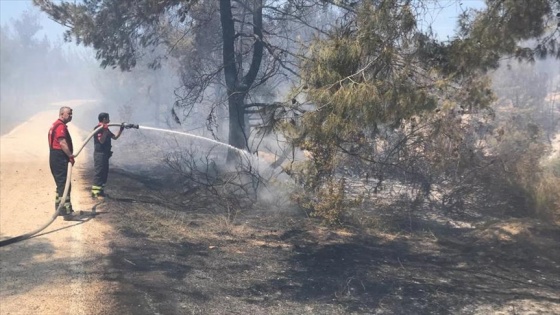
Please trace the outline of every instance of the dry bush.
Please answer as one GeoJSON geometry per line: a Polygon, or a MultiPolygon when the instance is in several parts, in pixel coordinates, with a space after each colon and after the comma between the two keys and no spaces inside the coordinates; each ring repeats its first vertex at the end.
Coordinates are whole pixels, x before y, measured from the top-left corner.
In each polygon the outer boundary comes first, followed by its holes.
{"type": "Polygon", "coordinates": [[[390,126],[382,127],[356,135],[352,142],[340,143],[330,147],[322,143],[310,148],[314,153],[309,161],[297,164],[290,170],[292,177],[302,189],[295,192],[294,200],[311,214],[329,224],[336,224],[369,221],[365,218],[372,213],[371,208],[381,208],[393,203],[408,203],[410,207],[417,208],[424,198],[433,193],[435,187],[446,179],[449,183],[449,178],[463,178],[457,169],[465,170],[468,166],[467,154],[459,154],[458,149],[464,141],[459,135],[464,132],[463,128],[447,115],[432,118],[418,117],[404,122],[397,128],[390,126]],[[336,156],[332,147],[338,147],[336,156]],[[320,149],[332,149],[325,153],[320,149]]]}
{"type": "Polygon", "coordinates": [[[479,180],[480,175],[488,172],[491,161],[485,158],[483,140],[490,129],[488,123],[491,118],[487,111],[479,114],[466,114],[462,111],[449,110],[425,117],[417,117],[418,123],[410,122],[402,126],[401,136],[394,139],[387,138],[388,147],[385,151],[394,154],[383,159],[387,163],[383,168],[383,172],[386,182],[384,189],[395,190],[399,205],[409,203],[409,208],[420,209],[425,203],[450,211],[461,212],[477,203],[480,199],[484,190],[484,183],[479,180]]]}
{"type": "Polygon", "coordinates": [[[209,153],[201,154],[192,148],[168,154],[164,162],[173,170],[178,185],[182,191],[181,196],[188,207],[200,211],[212,213],[222,218],[227,222],[232,222],[242,211],[250,209],[257,199],[259,189],[262,184],[263,180],[247,161],[242,161],[235,165],[225,165],[219,156],[213,156],[209,153]]]}
{"type": "Polygon", "coordinates": [[[493,110],[466,112],[462,110],[443,110],[438,113],[405,121],[397,128],[378,128],[375,133],[358,137],[359,141],[340,145],[336,157],[324,162],[320,151],[311,159],[292,168],[292,176],[303,189],[296,191],[294,199],[314,216],[321,218],[327,223],[366,222],[366,217],[380,215],[378,209],[394,209],[390,212],[406,211],[442,210],[448,214],[475,217],[482,215],[509,215],[518,216],[535,215],[546,217],[558,211],[558,188],[557,178],[544,171],[540,162],[547,151],[538,127],[531,123],[516,121],[496,121],[493,110]],[[361,201],[360,206],[356,208],[356,201],[361,201]]]}
{"type": "Polygon", "coordinates": [[[543,167],[543,171],[540,175],[536,184],[533,189],[536,211],[540,215],[549,218],[557,222],[560,222],[560,158],[554,158],[544,163],[543,167]]]}
{"type": "Polygon", "coordinates": [[[418,160],[426,165],[419,171],[432,180],[430,197],[436,197],[443,209],[459,213],[476,212],[489,214],[522,216],[526,215],[550,218],[558,213],[560,187],[558,183],[559,176],[552,171],[555,167],[553,162],[547,171],[541,162],[548,152],[541,131],[537,125],[514,117],[509,120],[496,121],[483,113],[478,114],[456,115],[445,114],[441,119],[435,119],[429,129],[431,136],[425,137],[419,143],[422,154],[418,160]]]}
{"type": "Polygon", "coordinates": [[[497,141],[493,151],[493,155],[499,167],[493,175],[494,188],[499,187],[504,187],[509,190],[511,196],[517,206],[516,210],[523,214],[548,219],[558,217],[560,205],[560,175],[555,170],[559,162],[554,160],[544,163],[543,162],[548,152],[548,147],[543,140],[541,130],[535,124],[510,121],[506,121],[500,127],[501,131],[497,137],[497,141]]]}
{"type": "Polygon", "coordinates": [[[538,215],[547,218],[549,218],[557,222],[560,220],[560,177],[550,175],[549,173],[541,177],[538,183],[533,190],[536,211],[538,215]]]}

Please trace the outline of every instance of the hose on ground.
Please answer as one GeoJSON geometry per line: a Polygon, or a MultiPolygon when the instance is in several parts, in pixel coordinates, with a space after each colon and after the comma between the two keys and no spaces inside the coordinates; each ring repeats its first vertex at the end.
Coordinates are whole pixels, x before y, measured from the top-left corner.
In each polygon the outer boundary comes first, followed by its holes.
{"type": "MultiPolygon", "coordinates": [[[[71,163],[68,163],[67,177],[63,194],[61,198],[62,201],[51,218],[48,222],[37,229],[31,232],[24,234],[11,238],[0,241],[0,247],[15,243],[30,238],[34,235],[40,232],[52,224],[59,215],[61,210],[64,206],[64,201],[68,195],[71,182],[71,176],[73,167],[71,163]]],[[[78,156],[85,146],[98,131],[103,128],[103,126],[99,126],[85,139],[81,147],[74,153],[74,157],[78,156]]],[[[127,128],[134,128],[138,129],[138,125],[128,124],[124,126],[127,128]]],[[[122,126],[122,124],[108,124],[108,126],[122,126]]]]}

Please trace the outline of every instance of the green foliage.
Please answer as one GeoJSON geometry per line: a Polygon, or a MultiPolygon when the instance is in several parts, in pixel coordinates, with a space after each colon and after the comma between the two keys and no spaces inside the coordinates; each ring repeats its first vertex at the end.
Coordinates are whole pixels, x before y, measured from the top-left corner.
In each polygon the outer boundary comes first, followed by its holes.
{"type": "Polygon", "coordinates": [[[479,14],[473,17],[473,23],[468,23],[463,27],[464,33],[472,39],[478,47],[478,51],[473,51],[468,55],[481,60],[486,64],[497,66],[498,59],[504,55],[513,55],[521,59],[533,60],[537,57],[541,58],[551,55],[560,58],[560,51],[557,46],[558,40],[558,30],[554,31],[558,23],[555,15],[560,9],[560,2],[553,0],[536,0],[529,2],[520,0],[487,1],[488,8],[479,14]],[[533,47],[527,46],[526,41],[536,39],[538,44],[533,47]]]}
{"type": "MultiPolygon", "coordinates": [[[[451,114],[460,107],[462,112],[473,113],[486,108],[496,100],[486,71],[499,67],[499,59],[504,55],[533,58],[519,53],[523,48],[519,41],[542,37],[547,29],[545,18],[553,14],[553,1],[539,0],[533,8],[524,1],[489,1],[487,10],[465,14],[460,21],[460,33],[449,42],[441,42],[417,30],[415,18],[420,15],[406,1],[390,0],[377,3],[360,2],[354,14],[348,13],[326,37],[316,38],[302,64],[302,82],[305,100],[305,113],[297,125],[297,133],[291,128],[289,134],[295,145],[313,153],[311,172],[307,171],[304,175],[313,178],[305,181],[309,200],[319,200],[323,190],[332,190],[334,178],[339,178],[350,156],[362,160],[361,167],[380,176],[382,172],[407,173],[426,183],[429,192],[430,181],[455,177],[480,163],[480,154],[475,145],[480,139],[473,127],[483,123],[474,119],[461,123],[461,115],[451,114]],[[467,140],[461,133],[467,128],[471,137],[467,140]],[[441,109],[441,118],[433,110],[437,108],[441,109]],[[379,146],[384,143],[388,146],[380,150],[379,146]]],[[[325,218],[333,215],[324,209],[338,209],[336,198],[330,198],[329,207],[315,207],[316,214],[325,218]]],[[[554,37],[541,39],[540,46],[554,41],[554,37]]],[[[531,157],[526,163],[536,163],[531,157]]]]}
{"type": "MultiPolygon", "coordinates": [[[[458,82],[451,76],[446,77],[441,67],[425,67],[425,60],[435,56],[433,46],[425,45],[426,37],[416,36],[414,15],[410,7],[397,1],[385,1],[379,6],[364,2],[353,21],[332,32],[326,40],[318,38],[310,48],[309,57],[303,64],[302,80],[306,86],[306,98],[315,105],[315,109],[304,114],[299,125],[299,134],[292,139],[296,145],[313,153],[314,171],[306,174],[315,178],[309,181],[308,191],[318,195],[325,189],[332,189],[332,181],[346,154],[356,154],[369,161],[375,161],[376,141],[380,130],[388,126],[399,127],[403,121],[433,110],[439,105],[453,107],[460,101],[472,103],[472,107],[484,107],[493,99],[487,88],[487,80],[473,77],[461,81],[471,83],[461,91],[452,86],[458,82]]],[[[331,217],[332,213],[324,211],[325,207],[319,207],[317,215],[331,217]]],[[[338,208],[332,199],[330,210],[338,208]]]]}
{"type": "Polygon", "coordinates": [[[317,190],[316,197],[317,198],[309,199],[303,194],[296,194],[296,198],[302,198],[297,200],[301,206],[310,211],[311,215],[312,216],[320,218],[324,222],[329,225],[336,225],[340,224],[348,208],[347,201],[345,200],[344,185],[344,179],[334,180],[336,179],[332,179],[328,182],[325,185],[317,190]]]}
{"type": "MultiPolygon", "coordinates": [[[[109,0],[102,1],[92,0],[77,2],[38,0],[34,0],[34,4],[38,6],[57,22],[70,28],[65,35],[66,40],[75,40],[77,44],[93,47],[97,51],[96,56],[100,61],[102,67],[118,67],[123,70],[129,70],[134,67],[143,53],[142,48],[153,47],[161,44],[160,27],[165,18],[175,16],[183,17],[195,1],[181,1],[177,0],[157,1],[109,0]]],[[[158,65],[156,58],[154,65],[158,65]]]]}

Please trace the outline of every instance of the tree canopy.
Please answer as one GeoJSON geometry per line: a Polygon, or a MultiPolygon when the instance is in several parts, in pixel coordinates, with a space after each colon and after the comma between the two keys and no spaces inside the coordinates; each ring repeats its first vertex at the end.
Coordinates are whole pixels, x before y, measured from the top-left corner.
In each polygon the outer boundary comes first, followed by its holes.
{"type": "MultiPolygon", "coordinates": [[[[95,48],[102,67],[117,67],[123,70],[128,70],[135,66],[139,58],[145,55],[145,49],[164,45],[168,53],[183,60],[182,67],[186,101],[199,101],[219,84],[225,88],[229,120],[229,143],[239,148],[247,149],[246,109],[252,105],[245,102],[251,96],[252,90],[264,84],[283,69],[290,71],[286,54],[285,41],[294,41],[283,33],[276,33],[285,19],[297,20],[307,10],[301,1],[265,4],[262,0],[244,1],[223,0],[218,2],[198,1],[118,1],[112,0],[76,2],[37,0],[33,2],[38,5],[56,21],[69,27],[65,38],[95,48]],[[208,57],[220,55],[220,63],[208,57]],[[269,57],[265,59],[265,50],[269,57]]],[[[154,67],[165,56],[152,59],[154,67]]]]}
{"type": "MultiPolygon", "coordinates": [[[[419,0],[341,1],[298,0],[280,1],[250,0],[191,1],[109,0],[86,0],[81,2],[33,0],[54,19],[69,28],[66,39],[95,48],[101,66],[130,70],[142,57],[151,56],[151,65],[156,67],[163,58],[171,56],[179,60],[179,70],[183,86],[176,107],[192,107],[208,98],[212,99],[207,121],[211,122],[217,104],[223,100],[227,109],[229,145],[250,150],[247,120],[250,113],[265,114],[266,131],[281,130],[295,147],[309,151],[313,157],[304,168],[302,182],[313,208],[322,207],[313,196],[327,196],[336,191],[343,193],[344,175],[349,159],[357,162],[381,182],[387,173],[418,177],[428,192],[431,181],[438,176],[456,176],[485,154],[474,146],[479,136],[471,123],[484,124],[483,118],[475,115],[487,109],[496,100],[488,73],[498,68],[503,60],[508,58],[526,61],[549,57],[560,58],[558,16],[560,0],[487,0],[485,9],[465,11],[457,20],[457,33],[448,40],[437,39],[429,29],[419,27],[430,1],[419,0]],[[161,55],[146,54],[146,48],[163,47],[161,55]],[[290,93],[273,93],[280,87],[291,87],[290,93]],[[463,114],[469,114],[470,123],[461,122],[463,114]]],[[[324,208],[332,209],[342,205],[336,197],[324,208]]],[[[182,118],[173,110],[178,122],[182,118]]]]}

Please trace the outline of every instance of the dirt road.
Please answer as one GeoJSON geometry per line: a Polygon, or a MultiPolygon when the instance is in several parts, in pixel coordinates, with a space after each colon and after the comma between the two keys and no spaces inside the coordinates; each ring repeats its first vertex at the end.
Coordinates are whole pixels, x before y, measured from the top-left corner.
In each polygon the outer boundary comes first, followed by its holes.
{"type": "MultiPolygon", "coordinates": [[[[112,294],[117,284],[101,278],[108,263],[106,258],[110,250],[107,243],[112,231],[109,226],[91,216],[81,216],[82,221],[63,221],[60,217],[34,238],[0,248],[0,314],[111,314],[111,309],[114,304],[112,294]]],[[[52,104],[52,109],[37,114],[2,137],[0,141],[1,164],[0,189],[0,239],[5,239],[33,231],[48,222],[54,212],[55,184],[50,172],[48,161],[47,130],[58,115],[58,109],[63,103],[52,104]]],[[[89,152],[86,147],[77,158],[72,174],[72,200],[74,209],[89,212],[93,209],[99,213],[104,208],[90,199],[88,193],[88,179],[83,177],[88,161],[89,152]]],[[[80,147],[88,132],[76,128],[76,114],[74,120],[68,125],[76,148],[80,147]]],[[[65,103],[78,112],[85,102],[74,101],[65,103]]]]}

